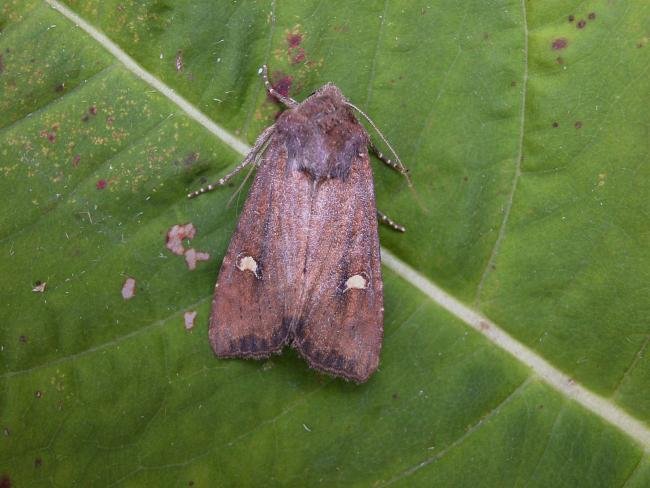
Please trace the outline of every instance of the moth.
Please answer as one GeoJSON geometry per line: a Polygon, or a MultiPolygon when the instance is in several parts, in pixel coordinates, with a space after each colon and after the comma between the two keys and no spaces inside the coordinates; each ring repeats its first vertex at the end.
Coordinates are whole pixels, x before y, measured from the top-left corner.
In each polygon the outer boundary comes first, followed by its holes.
{"type": "MultiPolygon", "coordinates": [[[[281,352],[286,345],[294,347],[313,369],[360,383],[365,382],[378,367],[383,334],[383,300],[378,231],[378,218],[400,232],[405,230],[376,210],[373,180],[368,149],[377,150],[352,110],[357,109],[376,128],[367,116],[348,101],[334,84],[328,83],[300,103],[275,91],[269,82],[265,65],[260,71],[270,94],[288,107],[275,123],[262,132],[251,151],[233,171],[213,184],[189,194],[190,199],[222,185],[249,164],[257,165],[256,174],[219,272],[212,303],[209,331],[210,343],[217,357],[262,359],[281,352]]],[[[381,160],[406,175],[406,170],[396,156],[397,164],[376,151],[381,160]]]]}

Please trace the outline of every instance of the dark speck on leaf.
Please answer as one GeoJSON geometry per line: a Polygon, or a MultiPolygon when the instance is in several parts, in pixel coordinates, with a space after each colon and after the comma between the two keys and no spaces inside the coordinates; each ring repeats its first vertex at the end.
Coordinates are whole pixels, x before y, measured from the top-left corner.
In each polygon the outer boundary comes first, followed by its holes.
{"type": "Polygon", "coordinates": [[[42,392],[39,390],[38,389],[35,393],[35,397],[39,399],[42,398],[42,392]]]}
{"type": "Polygon", "coordinates": [[[302,40],[302,36],[300,34],[296,33],[291,33],[286,37],[289,47],[295,47],[299,46],[302,40]]]}
{"type": "Polygon", "coordinates": [[[42,459],[40,458],[36,458],[34,462],[34,466],[37,468],[41,467],[43,463],[42,459]]]}
{"type": "Polygon", "coordinates": [[[568,21],[571,22],[573,22],[575,20],[575,16],[573,15],[569,15],[568,17],[568,21]]]}
{"type": "Polygon", "coordinates": [[[559,55],[556,59],[556,61],[559,65],[563,65],[564,63],[564,59],[560,56],[559,55]]]}
{"type": "Polygon", "coordinates": [[[553,129],[554,128],[557,128],[559,125],[560,124],[556,121],[555,120],[552,124],[553,129]]]}
{"type": "Polygon", "coordinates": [[[595,12],[591,12],[590,14],[589,12],[588,19],[590,20],[594,20],[596,18],[596,14],[595,12]]]}
{"type": "Polygon", "coordinates": [[[59,93],[63,92],[65,87],[64,83],[59,83],[55,88],[55,92],[59,93]]]}
{"type": "Polygon", "coordinates": [[[582,122],[580,121],[576,121],[574,125],[576,129],[580,129],[582,126],[582,122]]]}
{"type": "Polygon", "coordinates": [[[568,40],[565,38],[558,38],[552,41],[552,47],[554,50],[558,50],[566,48],[568,44],[568,40]]]}
{"type": "Polygon", "coordinates": [[[8,475],[5,474],[0,477],[0,488],[11,488],[12,485],[11,480],[8,475]]]}
{"type": "Polygon", "coordinates": [[[577,24],[577,28],[581,29],[585,27],[586,25],[586,21],[583,19],[581,19],[577,24]]]}
{"type": "MultiPolygon", "coordinates": [[[[288,96],[293,82],[293,80],[291,76],[286,75],[281,77],[277,82],[273,83],[273,88],[279,93],[284,96],[288,96]]],[[[272,99],[275,100],[271,95],[268,96],[272,99]]]]}
{"type": "Polygon", "coordinates": [[[19,341],[22,343],[27,343],[27,337],[25,335],[21,335],[19,338],[19,341]]]}

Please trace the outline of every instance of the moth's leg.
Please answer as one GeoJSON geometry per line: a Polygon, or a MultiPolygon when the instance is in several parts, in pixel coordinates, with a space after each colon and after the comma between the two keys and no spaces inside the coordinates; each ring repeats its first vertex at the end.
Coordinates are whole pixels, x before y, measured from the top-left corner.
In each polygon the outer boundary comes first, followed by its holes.
{"type": "Polygon", "coordinates": [[[401,232],[405,232],[406,231],[405,227],[398,224],[391,219],[386,215],[379,211],[377,211],[379,222],[388,226],[394,230],[401,232]]]}
{"type": "Polygon", "coordinates": [[[388,166],[392,169],[400,173],[408,176],[409,170],[400,164],[388,158],[370,141],[369,146],[370,151],[382,162],[388,166]]]}
{"type": "Polygon", "coordinates": [[[268,66],[264,65],[259,69],[258,73],[262,75],[263,81],[266,88],[269,93],[275,98],[289,108],[294,108],[298,106],[298,102],[291,98],[292,97],[287,97],[281,94],[274,89],[269,81],[268,76],[268,72],[267,67],[268,66]]]}
{"type": "Polygon", "coordinates": [[[213,190],[216,188],[225,184],[245,167],[256,160],[256,159],[266,148],[267,143],[275,128],[274,124],[263,131],[261,135],[257,139],[253,147],[241,163],[236,167],[232,171],[213,183],[196,191],[189,193],[187,198],[193,198],[202,194],[213,190]]]}

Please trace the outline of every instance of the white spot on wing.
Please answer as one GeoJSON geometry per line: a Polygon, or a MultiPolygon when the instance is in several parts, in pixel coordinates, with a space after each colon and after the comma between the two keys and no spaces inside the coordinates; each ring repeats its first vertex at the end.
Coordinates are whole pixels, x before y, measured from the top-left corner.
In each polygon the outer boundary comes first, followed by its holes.
{"type": "Polygon", "coordinates": [[[360,274],[357,274],[352,276],[347,280],[345,284],[345,288],[343,292],[353,289],[366,289],[368,283],[365,277],[360,274]]]}
{"type": "Polygon", "coordinates": [[[245,256],[240,258],[237,264],[237,268],[241,271],[249,271],[253,273],[255,277],[259,278],[258,269],[258,265],[254,258],[250,256],[245,256]]]}

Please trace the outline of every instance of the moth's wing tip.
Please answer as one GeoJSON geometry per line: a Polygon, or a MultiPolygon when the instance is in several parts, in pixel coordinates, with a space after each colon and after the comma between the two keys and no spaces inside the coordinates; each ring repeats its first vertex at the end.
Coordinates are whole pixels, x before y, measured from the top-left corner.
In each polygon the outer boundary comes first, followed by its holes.
{"type": "Polygon", "coordinates": [[[327,356],[313,354],[313,350],[297,341],[293,341],[292,346],[307,362],[310,368],[334,377],[342,378],[347,381],[351,381],[357,384],[362,384],[368,381],[369,379],[377,369],[378,364],[372,365],[365,367],[358,362],[351,358],[347,360],[338,354],[339,361],[331,355],[327,356]],[[347,365],[351,367],[344,367],[347,365]]]}

